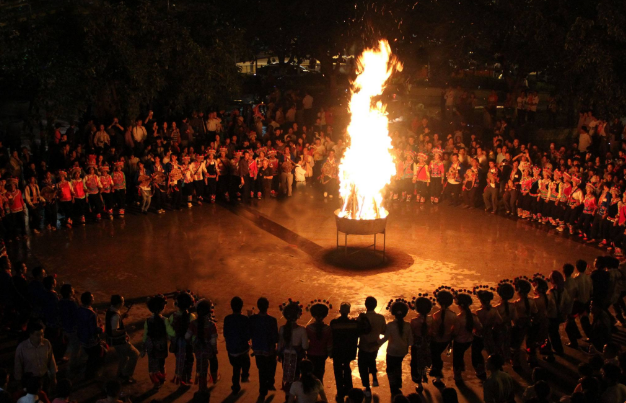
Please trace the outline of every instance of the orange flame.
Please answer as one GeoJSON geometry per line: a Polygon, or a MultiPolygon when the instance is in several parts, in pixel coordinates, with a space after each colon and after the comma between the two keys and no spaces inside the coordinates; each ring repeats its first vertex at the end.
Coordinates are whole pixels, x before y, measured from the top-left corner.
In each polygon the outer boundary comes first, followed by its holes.
{"type": "Polygon", "coordinates": [[[343,200],[343,205],[340,216],[355,219],[370,219],[383,218],[388,214],[382,205],[384,188],[396,173],[396,168],[393,157],[391,139],[389,135],[388,120],[384,105],[379,101],[372,105],[372,99],[382,94],[388,79],[393,72],[402,70],[402,64],[392,57],[390,47],[386,40],[380,40],[378,49],[366,49],[357,60],[357,76],[352,85],[352,94],[349,106],[351,120],[347,129],[350,145],[345,151],[339,167],[340,194],[343,200]]]}

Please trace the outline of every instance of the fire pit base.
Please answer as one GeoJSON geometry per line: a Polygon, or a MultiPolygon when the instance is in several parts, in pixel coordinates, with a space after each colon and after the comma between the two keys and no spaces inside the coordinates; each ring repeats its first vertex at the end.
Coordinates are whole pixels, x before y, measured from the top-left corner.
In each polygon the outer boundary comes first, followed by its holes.
{"type": "Polygon", "coordinates": [[[383,264],[385,262],[386,246],[386,225],[387,217],[369,220],[355,220],[339,216],[340,210],[337,210],[333,213],[335,214],[337,230],[337,238],[336,247],[338,251],[342,246],[346,257],[350,255],[372,248],[374,252],[381,255],[383,264]],[[365,247],[357,248],[353,251],[349,253],[348,250],[348,235],[374,235],[374,243],[365,247]],[[383,247],[382,251],[376,249],[377,245],[377,234],[383,234],[383,247]],[[339,245],[339,236],[340,232],[344,234],[344,245],[339,245]]]}

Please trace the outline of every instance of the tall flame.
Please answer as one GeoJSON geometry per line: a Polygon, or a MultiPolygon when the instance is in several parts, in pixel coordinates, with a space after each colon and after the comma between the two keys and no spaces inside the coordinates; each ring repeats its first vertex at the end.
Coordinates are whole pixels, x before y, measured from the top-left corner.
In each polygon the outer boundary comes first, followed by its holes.
{"type": "Polygon", "coordinates": [[[384,188],[396,173],[396,168],[392,154],[392,147],[388,126],[388,120],[384,105],[379,101],[372,105],[372,99],[382,94],[386,83],[393,71],[402,71],[402,65],[391,56],[390,46],[386,40],[380,40],[378,49],[366,49],[357,60],[357,76],[352,85],[352,94],[349,106],[351,120],[347,130],[350,141],[350,145],[345,151],[339,167],[340,194],[343,200],[343,205],[340,216],[355,219],[372,219],[384,217],[388,214],[382,205],[384,188]]]}

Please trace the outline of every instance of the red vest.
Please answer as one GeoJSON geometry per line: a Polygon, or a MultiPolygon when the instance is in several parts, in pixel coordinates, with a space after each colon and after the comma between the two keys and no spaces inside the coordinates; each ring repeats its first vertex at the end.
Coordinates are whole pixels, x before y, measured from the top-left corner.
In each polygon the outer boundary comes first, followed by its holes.
{"type": "Polygon", "coordinates": [[[58,184],[58,186],[60,190],[60,201],[65,202],[71,201],[72,199],[72,193],[70,185],[70,183],[66,181],[63,181],[58,184]]]}

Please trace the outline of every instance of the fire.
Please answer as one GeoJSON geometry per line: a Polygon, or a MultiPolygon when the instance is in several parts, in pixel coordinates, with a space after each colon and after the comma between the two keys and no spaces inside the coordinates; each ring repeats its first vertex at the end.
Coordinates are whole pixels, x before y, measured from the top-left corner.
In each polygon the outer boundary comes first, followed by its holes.
{"type": "Polygon", "coordinates": [[[393,71],[402,71],[402,65],[396,59],[391,57],[391,51],[387,40],[380,40],[378,49],[366,49],[357,60],[357,76],[352,85],[352,94],[349,106],[351,120],[347,130],[351,144],[345,151],[339,167],[340,194],[343,200],[343,205],[340,216],[355,219],[369,219],[384,218],[388,214],[382,205],[384,188],[396,173],[396,168],[392,154],[392,146],[388,128],[388,120],[384,105],[379,101],[372,105],[372,98],[382,94],[386,83],[393,71]]]}

